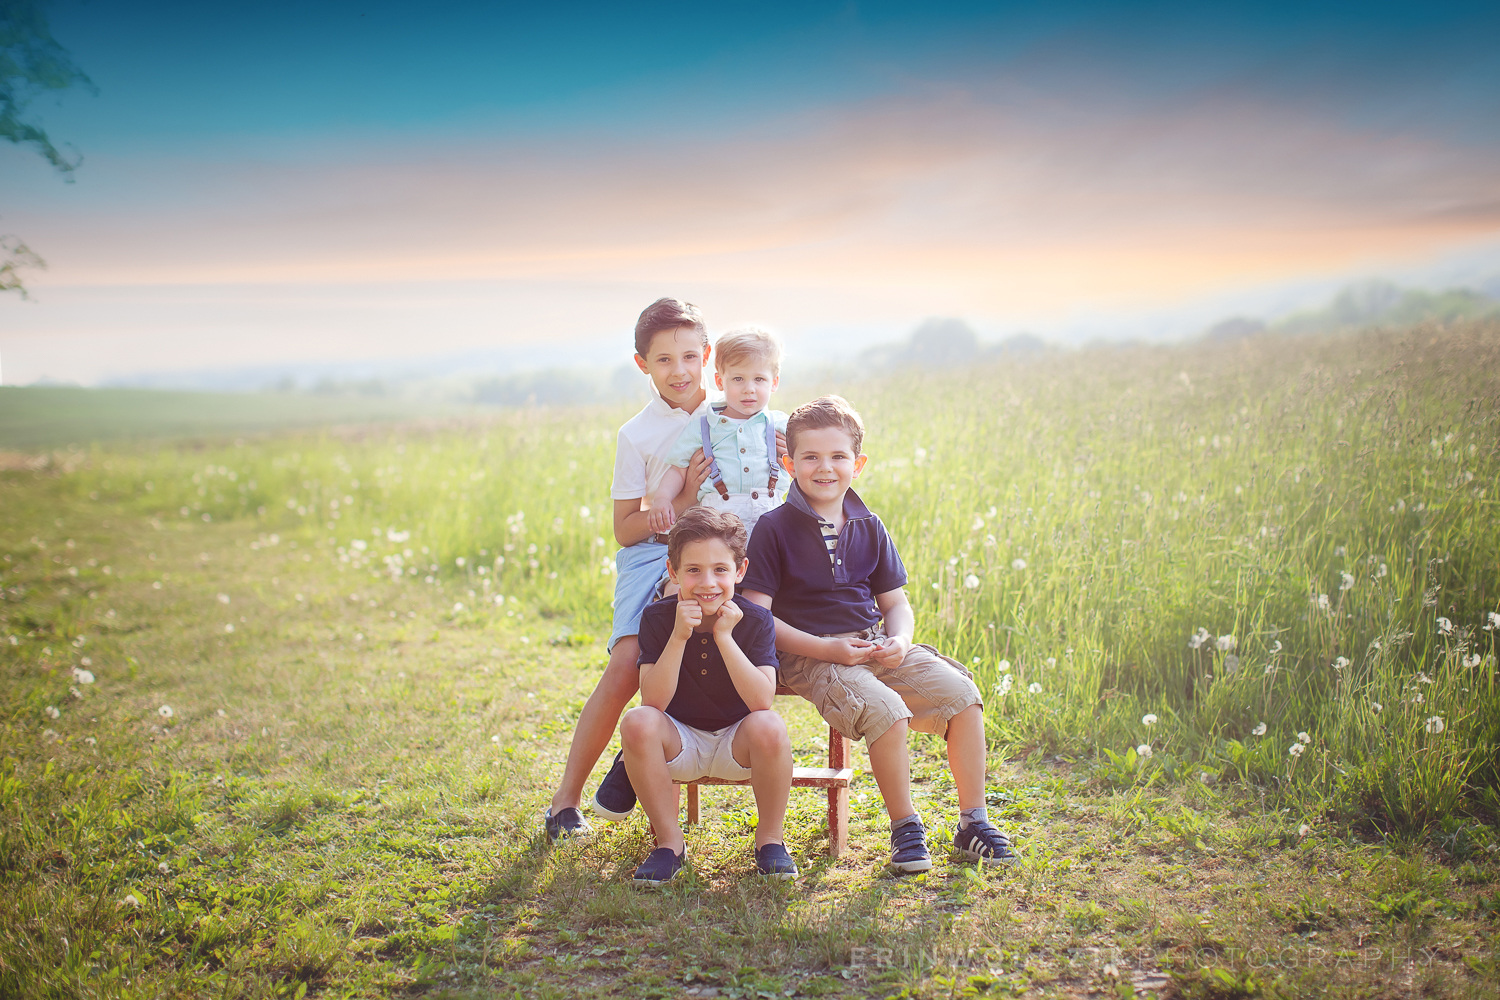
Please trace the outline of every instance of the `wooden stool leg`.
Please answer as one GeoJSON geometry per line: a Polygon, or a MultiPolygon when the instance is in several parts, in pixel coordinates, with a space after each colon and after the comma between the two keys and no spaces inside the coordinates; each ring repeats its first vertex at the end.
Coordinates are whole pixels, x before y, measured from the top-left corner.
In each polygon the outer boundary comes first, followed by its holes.
{"type": "Polygon", "coordinates": [[[848,843],[849,813],[849,789],[845,787],[835,787],[827,789],[828,795],[829,851],[830,857],[837,858],[847,849],[848,843]]]}
{"type": "MultiPolygon", "coordinates": [[[[829,854],[836,859],[847,849],[849,821],[849,789],[845,787],[828,788],[829,854]]],[[[848,768],[848,749],[844,736],[830,725],[829,732],[829,767],[835,769],[848,768]]]]}
{"type": "Polygon", "coordinates": [[[700,822],[699,803],[699,786],[695,783],[687,785],[687,824],[696,825],[700,822]]]}

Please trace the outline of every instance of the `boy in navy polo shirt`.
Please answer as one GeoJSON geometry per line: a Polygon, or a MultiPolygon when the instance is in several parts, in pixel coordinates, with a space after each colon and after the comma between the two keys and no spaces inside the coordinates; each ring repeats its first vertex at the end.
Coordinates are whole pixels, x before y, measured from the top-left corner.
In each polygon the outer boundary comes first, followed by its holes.
{"type": "Polygon", "coordinates": [[[638,885],[661,885],[682,870],[685,843],[678,819],[678,791],[673,782],[709,777],[751,781],[757,807],[755,862],[760,875],[794,880],[799,872],[782,841],[793,767],[787,726],[772,708],[777,682],[776,630],[771,613],[734,594],[747,569],[744,524],[734,514],[698,506],[679,516],[668,538],[668,571],[680,592],[646,607],[639,624],[640,705],[626,713],[620,725],[624,764],[631,783],[656,833],[657,846],[633,876],[638,885]]]}
{"type": "Polygon", "coordinates": [[[866,739],[871,767],[892,821],[892,867],[903,874],[932,868],[924,827],[911,800],[908,729],[944,736],[961,811],[953,847],[968,859],[995,866],[1018,860],[1007,837],[988,822],[984,793],[986,751],[981,696],[965,667],[929,646],[913,644],[914,616],[903,589],[907,579],[900,556],[879,518],[872,514],[850,487],[864,466],[862,419],[839,396],[824,396],[797,409],[789,419],[786,434],[789,455],[782,460],[794,479],[785,504],[761,516],[749,546],[749,569],[742,588],[745,597],[775,614],[782,682],[813,703],[827,722],[850,739],[866,739]]]}

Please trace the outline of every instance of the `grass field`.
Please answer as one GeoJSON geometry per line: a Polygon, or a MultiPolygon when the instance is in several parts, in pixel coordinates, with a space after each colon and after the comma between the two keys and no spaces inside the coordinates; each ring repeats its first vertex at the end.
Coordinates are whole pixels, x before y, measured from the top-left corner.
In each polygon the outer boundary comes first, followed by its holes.
{"type": "MultiPolygon", "coordinates": [[[[754,809],[747,790],[709,790],[704,823],[689,832],[692,874],[663,893],[633,892],[627,878],[648,848],[644,819],[603,829],[591,842],[550,849],[538,826],[578,711],[601,670],[613,571],[607,493],[615,428],[628,410],[532,410],[437,426],[370,425],[185,443],[88,445],[88,426],[0,477],[0,995],[37,997],[278,996],[1400,996],[1493,997],[1500,986],[1500,709],[1495,646],[1500,600],[1500,324],[1369,333],[1356,338],[1087,351],[971,371],[834,385],[865,413],[871,462],[858,486],[905,552],[920,636],[969,663],[987,696],[992,812],[1017,838],[1024,862],[1000,873],[942,860],[926,875],[896,880],[883,870],[887,825],[870,777],[856,780],[851,853],[830,864],[819,798],[794,791],[788,841],[806,876],[788,887],[751,876],[754,809]]],[[[952,824],[957,806],[936,740],[912,738],[919,805],[935,832],[952,824]]],[[[800,762],[819,760],[826,731],[806,706],[782,699],[800,762]]]]}

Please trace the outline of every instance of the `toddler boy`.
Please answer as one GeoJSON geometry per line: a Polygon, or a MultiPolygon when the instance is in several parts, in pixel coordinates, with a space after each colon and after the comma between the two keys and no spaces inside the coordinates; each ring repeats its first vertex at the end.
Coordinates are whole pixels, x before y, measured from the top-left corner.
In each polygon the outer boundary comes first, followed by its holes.
{"type": "Polygon", "coordinates": [[[655,831],[658,845],[634,874],[634,883],[657,886],[675,877],[683,867],[685,844],[678,820],[678,791],[673,782],[709,777],[752,782],[757,808],[755,861],[760,874],[779,879],[795,879],[799,873],[782,840],[793,767],[787,727],[772,707],[776,686],[775,624],[770,612],[735,595],[735,586],[746,574],[746,532],[736,515],[699,506],[683,512],[668,540],[668,571],[679,592],[647,606],[638,625],[641,705],[627,712],[619,725],[624,759],[631,783],[655,831]]]}
{"type": "MultiPolygon", "coordinates": [[[[709,412],[702,377],[711,353],[704,319],[694,305],[664,297],[642,311],[635,328],[635,364],[652,379],[653,398],[619,430],[612,488],[614,535],[621,548],[617,554],[613,628],[607,647],[611,657],[600,680],[584,706],[575,729],[563,777],[543,821],[551,841],[592,833],[578,809],[585,781],[612,736],[623,709],[637,691],[638,621],[663,574],[667,558],[666,538],[650,529],[641,499],[655,494],[669,466],[666,457],[692,418],[709,412]]],[[[595,810],[611,818],[625,818],[637,801],[619,755],[595,795],[595,810]]],[[[693,504],[706,468],[701,458],[690,465],[675,509],[682,511],[693,504]]]]}
{"type": "Polygon", "coordinates": [[[850,488],[868,458],[861,451],[864,429],[858,413],[840,396],[824,396],[795,410],[788,421],[786,467],[795,479],[784,504],[762,516],[749,544],[749,569],[741,589],[745,597],[775,614],[782,682],[813,703],[827,722],[850,739],[866,739],[870,764],[892,822],[890,866],[904,874],[932,868],[925,830],[911,799],[908,729],[944,736],[961,812],[953,846],[968,859],[995,866],[1017,861],[1008,838],[988,821],[984,795],[986,752],[981,696],[965,667],[928,646],[913,644],[914,616],[903,589],[907,579],[902,561],[883,524],[850,488]]]}
{"type": "Polygon", "coordinates": [[[652,501],[647,523],[656,532],[668,531],[676,515],[674,501],[683,488],[688,465],[699,448],[708,460],[709,472],[698,492],[698,503],[736,513],[750,535],[760,515],[783,501],[789,481],[779,464],[776,434],[785,430],[787,414],[768,409],[772,393],[778,388],[781,347],[774,335],[752,326],[723,334],[714,345],[715,383],[726,394],[722,404],[711,404],[711,412],[689,421],[668,457],[670,465],[652,501]]]}

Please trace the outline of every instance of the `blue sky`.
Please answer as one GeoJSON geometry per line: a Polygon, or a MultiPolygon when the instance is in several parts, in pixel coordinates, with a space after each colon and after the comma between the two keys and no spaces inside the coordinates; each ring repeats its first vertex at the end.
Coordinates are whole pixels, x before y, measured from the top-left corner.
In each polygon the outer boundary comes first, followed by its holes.
{"type": "Polygon", "coordinates": [[[652,297],[676,293],[702,304],[717,327],[752,319],[783,331],[795,351],[828,353],[903,332],[926,315],[960,315],[995,336],[1024,328],[1055,337],[1188,334],[1227,311],[1274,311],[1364,274],[1433,279],[1500,274],[1500,13],[1493,5],[877,4],[872,3],[579,5],[228,4],[91,2],[52,5],[52,31],[99,88],[37,99],[34,115],[85,159],[69,185],[26,149],[0,149],[0,228],[22,235],[51,265],[31,280],[36,302],[0,301],[0,373],[8,384],[47,375],[88,382],[132,372],[301,361],[392,359],[497,346],[524,354],[533,342],[613,345],[652,297]]]}

